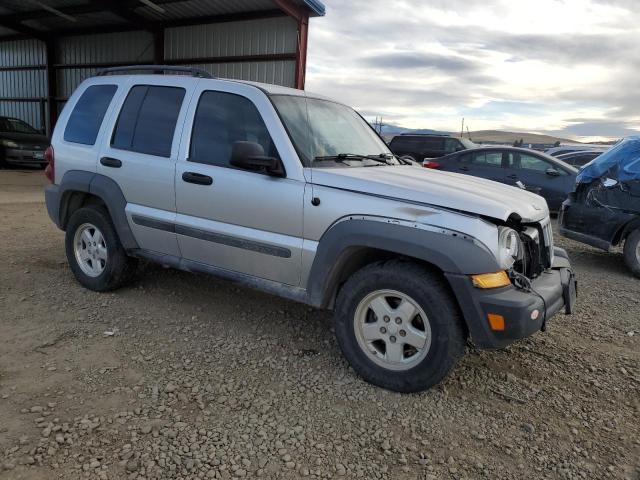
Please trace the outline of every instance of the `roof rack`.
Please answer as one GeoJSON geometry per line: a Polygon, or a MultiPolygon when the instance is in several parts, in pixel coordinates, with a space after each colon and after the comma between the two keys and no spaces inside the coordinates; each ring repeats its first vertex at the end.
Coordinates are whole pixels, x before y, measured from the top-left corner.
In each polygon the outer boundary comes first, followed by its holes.
{"type": "Polygon", "coordinates": [[[190,67],[167,65],[128,65],[130,66],[112,67],[103,69],[97,72],[96,76],[105,76],[113,73],[117,73],[146,70],[150,71],[155,74],[159,73],[170,72],[188,73],[195,77],[202,78],[213,79],[214,77],[206,71],[202,69],[190,67]]]}
{"type": "Polygon", "coordinates": [[[400,136],[426,136],[445,137],[451,137],[451,134],[447,133],[416,133],[404,132],[406,133],[401,133],[400,136]]]}

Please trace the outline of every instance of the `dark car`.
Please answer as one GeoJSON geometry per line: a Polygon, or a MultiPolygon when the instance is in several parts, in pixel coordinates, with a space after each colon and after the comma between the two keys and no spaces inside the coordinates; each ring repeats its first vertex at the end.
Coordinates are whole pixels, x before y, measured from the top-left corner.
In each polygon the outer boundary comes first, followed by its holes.
{"type": "Polygon", "coordinates": [[[476,147],[477,145],[467,139],[435,134],[403,134],[393,138],[389,144],[389,148],[397,157],[404,158],[413,161],[421,162],[426,158],[438,158],[456,152],[476,147]]]}
{"type": "Polygon", "coordinates": [[[434,161],[425,161],[424,166],[428,168],[436,168],[441,170],[465,174],[484,178],[515,186],[520,182],[528,189],[543,196],[547,201],[550,210],[558,211],[568,194],[573,188],[578,170],[564,162],[540,152],[513,147],[481,147],[455,153],[438,159],[434,161]]]}
{"type": "Polygon", "coordinates": [[[577,168],[579,168],[585,165],[602,154],[602,151],[578,151],[574,152],[566,153],[559,155],[557,155],[556,158],[577,168]]]}
{"type": "Polygon", "coordinates": [[[4,117],[0,117],[0,166],[11,163],[36,165],[44,168],[47,163],[45,159],[45,151],[49,144],[48,138],[25,122],[16,118],[4,117]]]}
{"type": "Polygon", "coordinates": [[[612,247],[624,244],[624,258],[628,267],[636,276],[640,277],[640,137],[629,137],[583,168],[577,176],[575,188],[563,205],[559,220],[561,234],[567,237],[607,251],[612,247]]]}

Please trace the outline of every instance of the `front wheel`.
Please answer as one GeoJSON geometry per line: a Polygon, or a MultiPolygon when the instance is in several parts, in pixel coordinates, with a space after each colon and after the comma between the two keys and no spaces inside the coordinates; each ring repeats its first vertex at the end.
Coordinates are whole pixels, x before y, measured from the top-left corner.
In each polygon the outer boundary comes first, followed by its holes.
{"type": "Polygon", "coordinates": [[[625,263],[634,275],[640,278],[640,229],[637,229],[628,236],[625,242],[624,249],[624,255],[625,263]]]}
{"type": "Polygon", "coordinates": [[[428,389],[443,380],[464,353],[466,336],[457,304],[443,278],[436,273],[420,265],[408,262],[393,260],[370,265],[355,273],[341,288],[336,304],[335,327],[338,342],[345,356],[355,371],[367,381],[378,386],[398,392],[414,392],[428,389]]]}
{"type": "Polygon", "coordinates": [[[107,291],[115,289],[127,283],[134,275],[137,263],[136,259],[127,256],[119,240],[116,230],[106,209],[98,206],[90,206],[81,208],[74,212],[69,221],[66,230],[65,243],[67,258],[72,271],[77,280],[86,288],[96,291],[107,291]]]}

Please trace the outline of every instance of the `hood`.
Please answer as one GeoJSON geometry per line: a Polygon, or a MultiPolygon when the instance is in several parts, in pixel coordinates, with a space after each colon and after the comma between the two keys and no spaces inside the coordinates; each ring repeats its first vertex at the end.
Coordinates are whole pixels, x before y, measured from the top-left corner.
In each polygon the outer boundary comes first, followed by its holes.
{"type": "Polygon", "coordinates": [[[49,145],[49,141],[47,137],[43,135],[37,133],[31,134],[8,132],[0,132],[0,139],[14,141],[19,144],[34,145],[39,145],[47,147],[49,145]]]}
{"type": "Polygon", "coordinates": [[[410,166],[381,166],[377,167],[355,167],[319,168],[313,169],[313,183],[319,185],[425,204],[486,216],[505,221],[514,213],[518,215],[526,222],[540,221],[549,215],[548,207],[544,198],[527,191],[496,182],[466,175],[410,166]]]}

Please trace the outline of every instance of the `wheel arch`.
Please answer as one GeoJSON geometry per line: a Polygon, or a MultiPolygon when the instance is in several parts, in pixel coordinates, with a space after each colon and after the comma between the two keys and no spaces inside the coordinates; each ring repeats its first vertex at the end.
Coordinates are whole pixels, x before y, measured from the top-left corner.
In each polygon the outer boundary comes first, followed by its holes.
{"type": "Polygon", "coordinates": [[[394,221],[387,221],[351,218],[333,225],[322,237],[318,246],[307,284],[309,303],[315,306],[332,309],[340,286],[356,271],[371,263],[396,258],[417,262],[441,274],[447,273],[468,274],[497,271],[499,268],[493,255],[470,238],[457,233],[438,228],[426,229],[413,224],[401,224],[394,221]]]}
{"type": "Polygon", "coordinates": [[[122,191],[115,181],[105,176],[90,172],[78,171],[70,171],[65,173],[59,187],[59,199],[58,224],[64,231],[71,216],[77,209],[89,205],[101,205],[106,208],[113,222],[123,247],[127,250],[139,248],[127,220],[125,209],[127,203],[122,191]]]}
{"type": "Polygon", "coordinates": [[[630,234],[636,230],[640,229],[640,216],[631,220],[625,224],[621,227],[620,227],[613,240],[612,245],[620,245],[630,234]]]}

